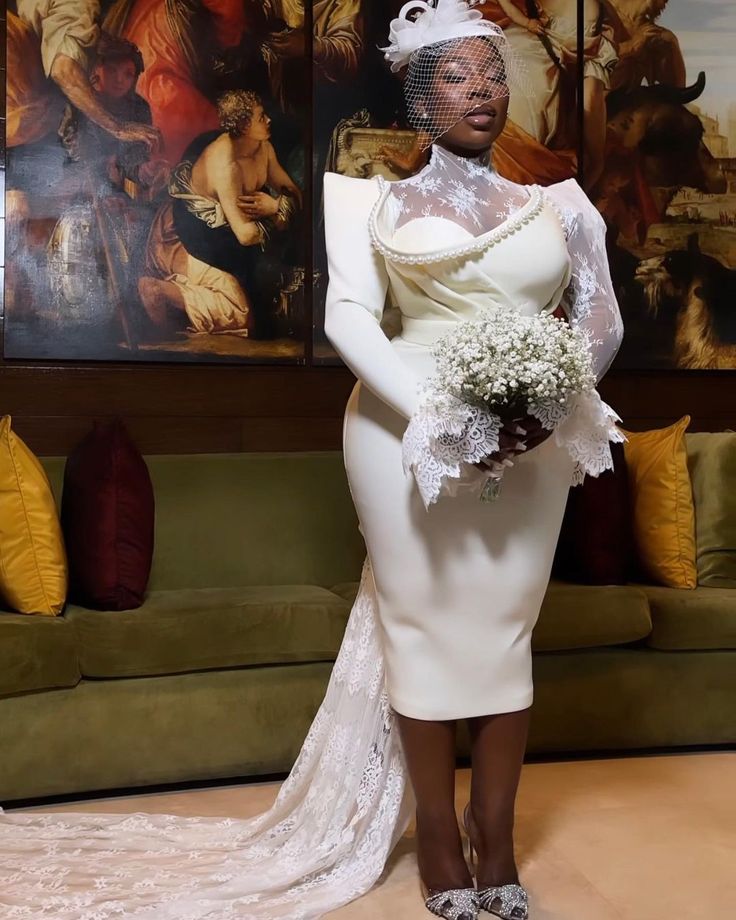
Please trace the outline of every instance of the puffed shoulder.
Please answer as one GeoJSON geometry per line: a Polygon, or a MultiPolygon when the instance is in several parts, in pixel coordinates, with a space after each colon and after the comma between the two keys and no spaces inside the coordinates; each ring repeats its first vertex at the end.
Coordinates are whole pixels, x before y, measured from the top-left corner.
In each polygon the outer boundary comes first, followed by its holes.
{"type": "Polygon", "coordinates": [[[589,227],[596,227],[605,229],[605,220],[586,192],[574,176],[547,186],[544,190],[546,194],[550,195],[558,206],[568,212],[574,214],[577,219],[576,223],[582,228],[589,227]]]}
{"type": "Polygon", "coordinates": [[[380,194],[380,184],[377,177],[367,179],[347,176],[333,172],[325,172],[324,177],[324,185],[325,207],[339,205],[345,208],[364,210],[370,211],[380,194]]]}
{"type": "Polygon", "coordinates": [[[330,185],[335,187],[342,186],[343,188],[365,186],[370,184],[377,187],[379,183],[379,178],[377,175],[368,179],[343,175],[344,174],[328,171],[324,173],[324,182],[325,186],[330,185]]]}

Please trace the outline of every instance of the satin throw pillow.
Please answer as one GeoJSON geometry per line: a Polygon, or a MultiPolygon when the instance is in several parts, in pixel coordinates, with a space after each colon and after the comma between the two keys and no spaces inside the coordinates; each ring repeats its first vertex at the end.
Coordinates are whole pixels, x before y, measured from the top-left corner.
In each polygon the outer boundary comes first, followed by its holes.
{"type": "Polygon", "coordinates": [[[54,616],[61,614],[66,600],[68,581],[67,557],[57,509],[50,483],[38,459],[13,430],[11,416],[0,418],[0,593],[6,606],[18,613],[54,616]]]}
{"type": "Polygon", "coordinates": [[[632,520],[637,554],[644,573],[655,583],[674,588],[693,589],[697,586],[695,515],[693,493],[689,471],[685,434],[692,417],[686,415],[667,428],[636,432],[621,429],[628,438],[624,449],[631,493],[632,520]]]}
{"type": "Polygon", "coordinates": [[[147,465],[120,420],[95,424],[94,428],[70,454],[65,467],[61,518],[69,557],[70,599],[81,606],[94,609],[123,610],[140,607],[144,602],[152,562],[154,543],[154,492],[147,465]]]}

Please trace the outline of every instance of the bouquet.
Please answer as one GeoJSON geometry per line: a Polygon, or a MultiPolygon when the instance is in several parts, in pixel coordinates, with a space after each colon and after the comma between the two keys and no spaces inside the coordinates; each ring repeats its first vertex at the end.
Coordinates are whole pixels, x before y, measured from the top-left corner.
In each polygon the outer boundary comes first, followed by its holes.
{"type": "MultiPolygon", "coordinates": [[[[437,499],[443,489],[453,495],[460,481],[468,475],[467,465],[478,463],[499,449],[499,436],[504,417],[533,414],[546,429],[553,430],[558,445],[566,447],[575,461],[572,485],[581,484],[586,474],[597,475],[613,466],[609,442],[627,440],[614,423],[622,419],[598,395],[586,333],[551,314],[523,315],[517,311],[495,306],[484,309],[478,320],[460,322],[433,346],[432,353],[436,360],[436,373],[421,385],[420,406],[410,420],[401,443],[404,472],[413,471],[426,509],[437,499]]],[[[491,502],[499,495],[504,468],[482,475],[480,499],[491,502]]]]}

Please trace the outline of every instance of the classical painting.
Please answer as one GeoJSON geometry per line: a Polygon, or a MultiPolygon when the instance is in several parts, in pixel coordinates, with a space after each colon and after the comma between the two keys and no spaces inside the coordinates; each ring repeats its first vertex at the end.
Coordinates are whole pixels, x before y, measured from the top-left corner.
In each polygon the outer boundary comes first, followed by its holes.
{"type": "Polygon", "coordinates": [[[5,357],[102,360],[302,362],[309,325],[305,277],[306,252],[305,183],[310,92],[304,8],[297,0],[115,0],[101,5],[95,0],[18,0],[8,8],[7,128],[8,132],[6,209],[8,257],[4,343],[5,357]]]}
{"type": "Polygon", "coordinates": [[[669,0],[607,0],[607,10],[619,56],[607,101],[607,132],[603,172],[588,191],[609,224],[609,255],[627,330],[615,367],[625,368],[736,369],[736,100],[733,89],[736,79],[736,7],[727,0],[669,0]]]}
{"type": "MultiPolygon", "coordinates": [[[[306,10],[299,0],[101,0],[12,0],[8,10],[5,356],[11,358],[170,361],[298,362],[340,363],[323,332],[327,276],[322,219],[324,171],[397,179],[413,174],[426,160],[406,119],[400,83],[379,52],[403,0],[313,0],[306,10]]],[[[614,368],[732,369],[736,367],[736,103],[732,89],[736,76],[736,14],[727,0],[488,0],[476,8],[501,26],[524,60],[532,92],[528,98],[511,98],[507,125],[493,148],[494,167],[514,181],[546,185],[574,176],[596,204],[608,224],[608,256],[627,331],[614,368]]],[[[399,330],[396,305],[389,305],[384,320],[387,335],[399,330]]]]}

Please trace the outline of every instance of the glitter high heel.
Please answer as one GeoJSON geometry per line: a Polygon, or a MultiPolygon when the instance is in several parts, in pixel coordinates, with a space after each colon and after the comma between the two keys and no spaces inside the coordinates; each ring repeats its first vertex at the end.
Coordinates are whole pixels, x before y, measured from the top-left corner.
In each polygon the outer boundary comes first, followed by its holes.
{"type": "Polygon", "coordinates": [[[478,895],[474,887],[442,890],[428,890],[424,882],[420,880],[421,888],[426,908],[435,915],[450,920],[478,920],[480,905],[478,895]]]}
{"type": "MultiPolygon", "coordinates": [[[[486,911],[504,920],[529,920],[528,903],[528,895],[523,886],[515,883],[509,883],[499,886],[487,886],[477,890],[478,901],[481,909],[486,911]]],[[[470,802],[464,808],[463,823],[468,843],[469,853],[469,860],[473,873],[477,878],[476,865],[476,859],[477,851],[472,842],[469,826],[469,816],[470,802]]]]}

